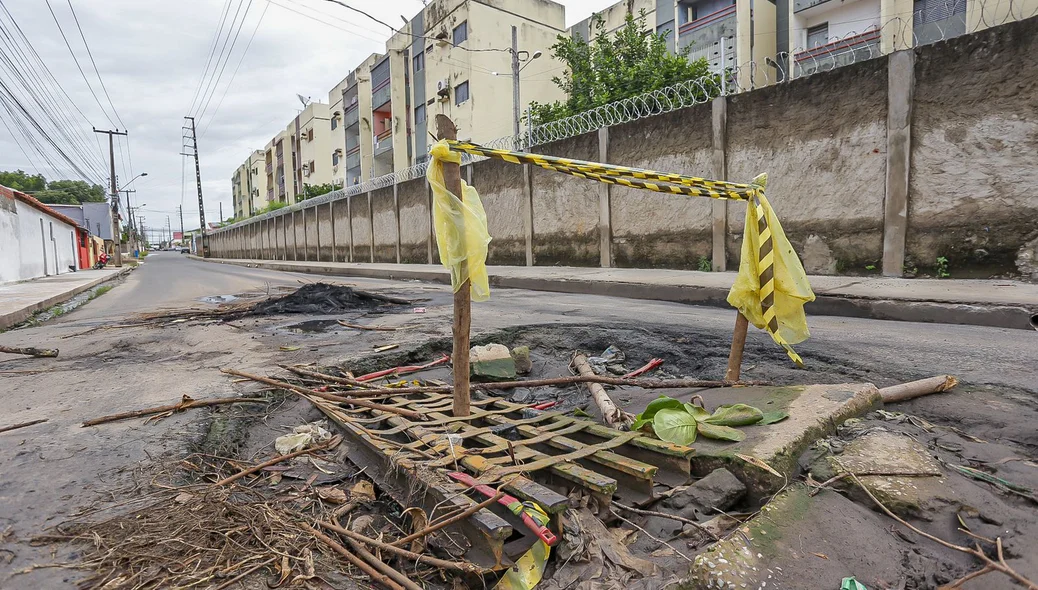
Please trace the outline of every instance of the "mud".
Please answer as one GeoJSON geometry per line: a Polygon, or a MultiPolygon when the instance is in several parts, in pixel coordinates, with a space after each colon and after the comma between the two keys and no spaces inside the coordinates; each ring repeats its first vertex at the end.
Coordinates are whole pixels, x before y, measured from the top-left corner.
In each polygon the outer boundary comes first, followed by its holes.
{"type": "Polygon", "coordinates": [[[365,309],[387,310],[400,308],[401,301],[355,290],[350,287],[320,283],[312,283],[303,286],[293,293],[261,302],[253,306],[248,315],[257,316],[287,314],[328,314],[365,309]]]}

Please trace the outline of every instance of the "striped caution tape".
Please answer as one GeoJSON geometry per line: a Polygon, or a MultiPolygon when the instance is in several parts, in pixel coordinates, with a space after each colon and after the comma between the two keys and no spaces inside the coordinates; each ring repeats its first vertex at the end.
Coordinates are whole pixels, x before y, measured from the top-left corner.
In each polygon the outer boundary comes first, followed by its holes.
{"type": "Polygon", "coordinates": [[[517,164],[529,164],[591,180],[634,188],[666,193],[722,199],[746,200],[752,197],[760,187],[750,184],[742,184],[619,166],[508,150],[487,148],[471,142],[449,141],[450,150],[486,157],[498,159],[517,164]]]}
{"type": "Polygon", "coordinates": [[[788,343],[784,342],[779,336],[779,326],[775,303],[775,258],[773,234],[767,220],[766,210],[758,196],[754,195],[750,202],[756,214],[758,231],[760,240],[758,261],[759,295],[762,316],[764,320],[766,330],[786,351],[788,356],[800,367],[804,366],[801,358],[788,343]]]}

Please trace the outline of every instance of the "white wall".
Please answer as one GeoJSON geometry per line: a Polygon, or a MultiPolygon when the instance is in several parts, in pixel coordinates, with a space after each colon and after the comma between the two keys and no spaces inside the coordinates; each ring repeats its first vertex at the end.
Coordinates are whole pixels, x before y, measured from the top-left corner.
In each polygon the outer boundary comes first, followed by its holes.
{"type": "Polygon", "coordinates": [[[0,193],[0,253],[0,283],[4,283],[69,272],[69,265],[78,267],[75,246],[75,229],[70,225],[22,202],[0,193]]]}
{"type": "Polygon", "coordinates": [[[794,15],[794,34],[790,45],[800,51],[806,48],[806,32],[808,28],[828,22],[829,26],[829,40],[834,41],[872,29],[878,28],[880,24],[880,0],[830,0],[794,15]]]}

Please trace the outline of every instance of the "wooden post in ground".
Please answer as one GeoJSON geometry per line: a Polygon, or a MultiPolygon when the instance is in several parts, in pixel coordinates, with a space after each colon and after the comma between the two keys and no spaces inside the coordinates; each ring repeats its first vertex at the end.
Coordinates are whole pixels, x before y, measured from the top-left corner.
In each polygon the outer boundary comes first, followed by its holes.
{"type": "Polygon", "coordinates": [[[737,312],[737,316],[726,374],[725,381],[738,381],[740,378],[741,367],[743,354],[748,328],[748,320],[741,312],[737,312]]]}
{"type": "MultiPolygon", "coordinates": [[[[453,378],[453,416],[468,416],[470,412],[470,372],[469,365],[471,306],[470,280],[466,280],[454,294],[453,317],[453,352],[452,356],[453,378]]],[[[443,172],[445,187],[462,201],[460,164],[443,163],[443,172]]],[[[437,140],[457,140],[457,128],[446,115],[438,114],[436,118],[437,140]]],[[[461,264],[461,275],[467,275],[467,261],[463,260],[461,264]]],[[[465,228],[461,227],[457,229],[464,245],[465,228]]]]}

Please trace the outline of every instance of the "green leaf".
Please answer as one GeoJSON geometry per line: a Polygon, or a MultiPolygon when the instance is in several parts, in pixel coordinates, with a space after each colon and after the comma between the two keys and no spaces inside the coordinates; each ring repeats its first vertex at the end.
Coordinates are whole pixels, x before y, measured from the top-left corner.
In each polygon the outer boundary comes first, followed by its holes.
{"type": "Polygon", "coordinates": [[[765,412],[762,419],[756,424],[761,425],[765,425],[777,423],[788,418],[789,414],[787,412],[779,410],[780,411],[765,412]]]}
{"type": "Polygon", "coordinates": [[[683,408],[698,421],[702,421],[710,416],[710,412],[703,408],[690,403],[683,404],[683,408]]]}
{"type": "Polygon", "coordinates": [[[593,417],[581,408],[575,408],[573,411],[573,416],[580,417],[589,418],[593,417]]]}
{"type": "Polygon", "coordinates": [[[764,415],[762,411],[754,407],[744,404],[734,404],[730,405],[723,405],[716,409],[713,414],[702,421],[712,425],[727,426],[742,426],[754,424],[760,422],[764,415]]]}
{"type": "Polygon", "coordinates": [[[630,427],[630,431],[640,431],[652,434],[653,432],[652,420],[648,419],[636,419],[630,427]]]}
{"type": "Polygon", "coordinates": [[[653,427],[656,434],[661,440],[675,444],[688,445],[696,440],[697,422],[692,414],[683,409],[663,409],[657,412],[653,419],[653,427]]]}
{"type": "Polygon", "coordinates": [[[704,422],[698,422],[698,433],[707,438],[736,442],[741,441],[745,439],[745,433],[737,429],[719,425],[712,424],[704,422]]]}
{"type": "Polygon", "coordinates": [[[678,409],[682,407],[682,402],[676,399],[665,396],[661,396],[648,404],[644,411],[637,415],[636,418],[647,421],[651,421],[659,410],[664,409],[678,409]]]}

